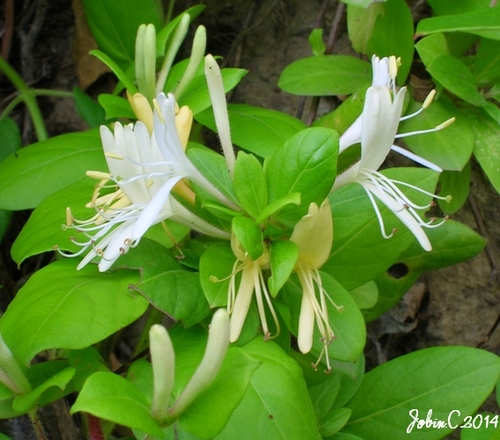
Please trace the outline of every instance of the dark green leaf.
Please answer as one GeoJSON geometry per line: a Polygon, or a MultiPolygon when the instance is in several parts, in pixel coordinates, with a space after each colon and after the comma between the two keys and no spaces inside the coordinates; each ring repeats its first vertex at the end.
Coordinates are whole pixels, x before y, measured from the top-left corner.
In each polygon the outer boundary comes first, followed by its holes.
{"type": "Polygon", "coordinates": [[[22,142],[19,127],[11,118],[5,117],[0,120],[0,138],[2,141],[0,148],[0,162],[1,162],[10,155],[22,147],[22,142]]]}
{"type": "Polygon", "coordinates": [[[132,109],[128,100],[122,97],[104,93],[99,95],[98,100],[100,105],[104,108],[106,120],[111,120],[119,118],[124,118],[135,119],[136,117],[132,109]]]}
{"type": "Polygon", "coordinates": [[[79,114],[91,128],[95,128],[105,123],[105,112],[103,108],[95,101],[77,87],[74,87],[73,92],[74,95],[76,108],[79,114]]]}

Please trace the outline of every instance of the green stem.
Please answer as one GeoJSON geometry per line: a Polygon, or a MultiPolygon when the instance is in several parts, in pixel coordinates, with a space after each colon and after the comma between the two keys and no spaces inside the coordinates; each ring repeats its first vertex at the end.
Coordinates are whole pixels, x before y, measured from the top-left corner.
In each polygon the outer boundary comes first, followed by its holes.
{"type": "Polygon", "coordinates": [[[28,415],[33,427],[33,429],[38,440],[48,440],[48,437],[46,432],[37,414],[37,413],[36,409],[33,409],[29,411],[28,415]]]}
{"type": "Polygon", "coordinates": [[[0,68],[17,89],[19,92],[20,97],[24,102],[27,107],[33,122],[36,134],[39,141],[47,139],[48,137],[42,118],[41,112],[36,102],[35,94],[11,66],[0,56],[0,68]]]}
{"type": "Polygon", "coordinates": [[[168,24],[171,20],[175,4],[175,0],[170,0],[167,12],[165,19],[165,24],[168,24]]]}

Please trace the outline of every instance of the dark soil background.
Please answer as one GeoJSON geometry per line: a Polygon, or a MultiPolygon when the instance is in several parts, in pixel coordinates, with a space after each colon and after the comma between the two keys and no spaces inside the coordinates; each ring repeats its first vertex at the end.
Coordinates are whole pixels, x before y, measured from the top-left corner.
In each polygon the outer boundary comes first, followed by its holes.
{"type": "MultiPolygon", "coordinates": [[[[483,347],[500,355],[500,330],[495,331],[495,325],[500,313],[500,296],[498,262],[500,243],[500,199],[477,165],[473,164],[471,194],[467,203],[453,218],[468,225],[489,240],[486,249],[476,258],[456,266],[425,274],[410,290],[396,307],[370,326],[366,354],[369,367],[409,352],[429,346],[458,344],[483,347]]],[[[333,53],[354,55],[347,37],[345,11],[335,0],[208,0],[204,1],[178,0],[176,8],[179,12],[195,4],[206,3],[207,9],[196,22],[206,25],[209,40],[208,51],[223,56],[225,65],[248,69],[249,73],[231,95],[230,100],[279,110],[309,121],[316,103],[282,92],[277,85],[280,72],[293,61],[312,54],[307,38],[314,27],[322,27],[333,53]]],[[[101,91],[111,91],[114,81],[97,60],[85,55],[92,47],[92,42],[85,30],[79,0],[5,0],[0,2],[0,36],[2,40],[1,54],[22,76],[31,87],[69,91],[77,85],[94,96],[101,91]]],[[[30,212],[18,212],[13,215],[10,227],[0,247],[0,314],[4,311],[20,286],[35,270],[51,261],[50,254],[32,258],[17,269],[9,256],[10,248],[30,212]]],[[[75,110],[72,99],[43,97],[39,99],[48,132],[52,136],[88,128],[75,110]]],[[[40,414],[52,440],[80,438],[78,420],[72,420],[66,412],[70,402],[60,401],[43,410],[40,414]]],[[[30,421],[22,419],[0,421],[0,432],[22,440],[34,438],[30,421]]],[[[11,115],[21,127],[24,146],[36,140],[30,120],[24,109],[20,106],[11,115]]],[[[16,95],[16,89],[0,75],[0,99],[2,110],[16,95]]],[[[429,13],[425,1],[409,1],[416,20],[429,13]]],[[[320,99],[317,109],[318,116],[333,109],[338,103],[336,98],[320,99]]],[[[496,414],[500,412],[492,397],[483,408],[496,414]]]]}

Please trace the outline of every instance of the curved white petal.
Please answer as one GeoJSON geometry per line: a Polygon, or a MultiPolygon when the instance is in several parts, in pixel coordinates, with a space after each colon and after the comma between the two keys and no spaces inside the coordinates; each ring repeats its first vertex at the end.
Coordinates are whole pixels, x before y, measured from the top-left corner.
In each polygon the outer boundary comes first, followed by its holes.
{"type": "Polygon", "coordinates": [[[98,265],[99,271],[103,272],[109,269],[119,257],[127,252],[132,242],[131,237],[131,233],[134,223],[132,220],[121,225],[112,232],[110,242],[105,251],[98,265]]]}

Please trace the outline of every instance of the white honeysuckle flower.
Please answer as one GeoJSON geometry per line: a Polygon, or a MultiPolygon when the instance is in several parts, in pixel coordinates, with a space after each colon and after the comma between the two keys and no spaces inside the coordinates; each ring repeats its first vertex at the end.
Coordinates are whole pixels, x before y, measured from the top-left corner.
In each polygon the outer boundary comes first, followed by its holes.
{"type": "Polygon", "coordinates": [[[416,211],[428,209],[431,205],[420,206],[415,204],[399,189],[398,185],[410,187],[430,196],[436,196],[404,182],[392,180],[379,173],[378,170],[392,149],[437,172],[442,171],[439,167],[393,144],[395,138],[434,131],[441,129],[452,123],[454,118],[438,126],[434,129],[397,135],[397,131],[400,121],[414,116],[429,106],[434,96],[434,92],[430,94],[419,111],[411,115],[401,117],[406,89],[402,88],[396,93],[394,84],[397,71],[397,60],[393,57],[381,59],[374,57],[372,62],[374,73],[374,85],[367,90],[362,114],[344,134],[340,139],[340,152],[356,143],[361,143],[361,156],[360,160],[337,177],[333,188],[334,190],[348,183],[359,183],[365,190],[375,210],[382,234],[386,238],[390,238],[394,231],[388,235],[385,231],[384,222],[373,195],[387,206],[410,230],[419,242],[423,249],[429,251],[433,248],[422,227],[435,227],[441,225],[432,220],[425,222],[416,211]]]}
{"type": "Polygon", "coordinates": [[[324,354],[328,372],[331,368],[329,360],[328,347],[335,337],[329,320],[327,300],[341,313],[343,306],[337,306],[330,297],[323,287],[319,270],[327,260],[330,254],[333,242],[333,226],[332,215],[329,203],[326,199],[319,208],[314,202],[309,207],[308,213],[298,221],[290,238],[298,247],[298,259],[294,269],[298,277],[303,290],[298,331],[298,348],[303,353],[307,353],[311,350],[313,343],[314,325],[317,325],[324,345],[318,361],[314,365],[315,369],[324,354]]]}
{"type": "MultiPolygon", "coordinates": [[[[230,342],[235,342],[239,337],[247,315],[254,292],[256,300],[259,315],[264,334],[264,341],[277,337],[280,331],[279,321],[272,305],[271,298],[262,271],[269,268],[270,258],[266,248],[262,255],[254,261],[250,257],[233,234],[231,237],[231,247],[236,260],[233,266],[232,272],[229,277],[230,280],[228,290],[227,309],[230,316],[230,332],[229,336],[230,342]],[[276,329],[276,334],[272,336],[267,321],[264,306],[264,299],[267,304],[274,322],[276,329]],[[241,279],[238,288],[236,288],[236,275],[241,272],[241,279]]],[[[219,280],[212,276],[211,281],[218,282],[219,280]]]]}
{"type": "MultiPolygon", "coordinates": [[[[185,155],[176,124],[175,113],[162,118],[165,122],[162,127],[157,120],[154,128],[161,132],[161,136],[154,132],[151,134],[143,121],[123,126],[118,122],[114,124],[113,132],[105,126],[101,126],[100,133],[109,173],[90,172],[86,174],[100,181],[95,190],[91,201],[87,206],[96,210],[96,214],[88,220],[80,220],[73,218],[70,209],[67,210],[67,226],[85,235],[87,240],[83,242],[72,240],[83,249],[71,256],[80,255],[91,248],[76,269],[80,269],[96,257],[100,257],[99,270],[106,271],[123,254],[136,245],[150,227],[169,218],[203,233],[225,239],[229,239],[230,235],[199,218],[172,197],[171,192],[185,178],[190,179],[192,174],[196,174],[195,179],[199,183],[198,172],[185,155]],[[171,152],[176,152],[178,156],[184,155],[185,159],[183,163],[179,163],[171,152]],[[100,192],[107,189],[107,193],[102,196],[100,192]]],[[[187,139],[181,128],[181,137],[187,139]]]]}

